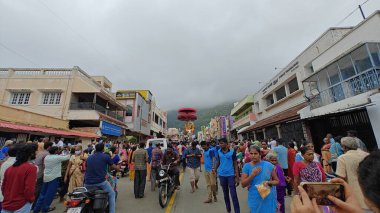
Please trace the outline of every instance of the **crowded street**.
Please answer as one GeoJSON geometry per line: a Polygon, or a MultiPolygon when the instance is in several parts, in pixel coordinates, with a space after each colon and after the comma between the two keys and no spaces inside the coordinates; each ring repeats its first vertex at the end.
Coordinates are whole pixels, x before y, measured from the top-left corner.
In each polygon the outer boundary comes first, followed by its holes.
{"type": "MultiPolygon", "coordinates": [[[[133,192],[133,183],[126,177],[120,179],[118,183],[118,190],[119,194],[116,203],[116,212],[125,212],[170,213],[207,212],[224,212],[225,208],[223,200],[223,192],[218,192],[218,202],[207,204],[203,203],[207,196],[207,189],[204,177],[201,178],[199,184],[199,188],[194,194],[190,193],[191,188],[189,180],[189,173],[184,173],[181,177],[181,190],[177,191],[171,200],[173,201],[165,208],[161,208],[158,201],[158,190],[154,191],[150,191],[150,184],[148,180],[146,187],[144,199],[135,199],[133,192]]],[[[247,200],[247,193],[245,188],[238,187],[238,196],[241,203],[241,212],[248,212],[248,207],[245,201],[247,200]]],[[[52,212],[63,212],[66,208],[63,203],[59,203],[59,199],[56,199],[51,206],[56,206],[56,210],[52,212]]],[[[287,197],[287,209],[289,210],[290,199],[287,197]]]]}
{"type": "Polygon", "coordinates": [[[263,1],[195,0],[190,1],[92,0],[69,1],[55,0],[0,0],[0,213],[273,213],[380,213],[380,0],[336,0],[311,1],[297,0],[263,1]]]}

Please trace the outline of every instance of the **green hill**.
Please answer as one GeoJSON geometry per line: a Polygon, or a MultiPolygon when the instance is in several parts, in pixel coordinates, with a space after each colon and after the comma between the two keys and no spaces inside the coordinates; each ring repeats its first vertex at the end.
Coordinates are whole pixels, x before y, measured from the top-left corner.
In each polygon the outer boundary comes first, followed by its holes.
{"type": "MultiPolygon", "coordinates": [[[[215,117],[216,116],[229,115],[233,106],[233,102],[229,102],[227,103],[219,104],[219,105],[212,107],[208,108],[198,109],[197,114],[198,119],[194,122],[196,126],[196,131],[200,131],[202,125],[203,126],[207,126],[209,123],[211,118],[215,117]]],[[[179,128],[183,129],[184,122],[182,121],[177,120],[177,116],[178,114],[176,110],[170,110],[172,111],[168,111],[168,128],[179,128]]]]}

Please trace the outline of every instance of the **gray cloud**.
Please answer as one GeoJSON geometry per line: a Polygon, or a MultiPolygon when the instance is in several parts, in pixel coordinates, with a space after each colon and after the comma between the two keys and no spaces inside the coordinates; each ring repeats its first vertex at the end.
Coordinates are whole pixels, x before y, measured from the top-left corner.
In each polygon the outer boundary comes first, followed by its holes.
{"type": "MultiPolygon", "coordinates": [[[[273,67],[284,67],[314,40],[328,28],[333,26],[364,1],[330,0],[311,1],[299,0],[232,1],[222,0],[202,0],[184,1],[170,0],[150,1],[138,0],[134,1],[114,0],[105,1],[87,0],[76,1],[44,0],[0,0],[0,42],[25,57],[21,57],[0,46],[0,67],[70,67],[77,65],[92,75],[106,75],[114,84],[114,89],[151,89],[160,107],[168,110],[183,106],[203,107],[226,101],[240,99],[250,93],[254,93],[260,86],[258,82],[267,82],[277,71],[273,67]]],[[[362,7],[368,15],[380,7],[380,1],[371,0],[362,7]]],[[[358,10],[340,26],[354,25],[360,21],[360,15],[358,10]]]]}

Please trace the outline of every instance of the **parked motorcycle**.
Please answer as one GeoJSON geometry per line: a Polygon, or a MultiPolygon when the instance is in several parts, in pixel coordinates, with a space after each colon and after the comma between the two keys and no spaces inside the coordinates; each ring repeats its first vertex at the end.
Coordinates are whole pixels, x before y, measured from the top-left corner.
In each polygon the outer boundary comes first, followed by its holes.
{"type": "Polygon", "coordinates": [[[159,168],[158,173],[157,180],[158,178],[159,198],[159,203],[162,208],[164,208],[167,206],[169,199],[170,201],[171,196],[175,190],[174,178],[169,175],[169,171],[171,164],[167,165],[161,165],[160,170],[159,168]]]}

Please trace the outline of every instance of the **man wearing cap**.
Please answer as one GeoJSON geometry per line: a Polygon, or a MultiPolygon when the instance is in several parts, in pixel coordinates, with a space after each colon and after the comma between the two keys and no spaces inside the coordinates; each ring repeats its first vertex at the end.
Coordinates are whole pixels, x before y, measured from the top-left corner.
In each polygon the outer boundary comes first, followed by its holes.
{"type": "Polygon", "coordinates": [[[362,209],[368,210],[368,207],[366,206],[362,192],[358,182],[357,170],[360,162],[369,154],[359,149],[358,150],[358,145],[356,139],[352,137],[345,137],[341,139],[341,144],[344,151],[344,154],[339,157],[337,163],[336,175],[341,178],[347,181],[347,182],[351,187],[355,196],[359,203],[362,209]]]}

